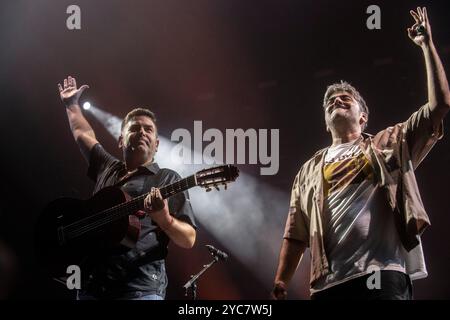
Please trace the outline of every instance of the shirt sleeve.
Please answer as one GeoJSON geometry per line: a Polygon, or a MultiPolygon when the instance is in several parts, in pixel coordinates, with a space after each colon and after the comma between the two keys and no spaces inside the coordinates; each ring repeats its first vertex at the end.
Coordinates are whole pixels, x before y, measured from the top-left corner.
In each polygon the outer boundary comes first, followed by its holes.
{"type": "Polygon", "coordinates": [[[291,194],[290,205],[287,219],[285,227],[284,238],[287,239],[291,239],[300,241],[304,243],[309,247],[309,233],[304,214],[301,209],[301,203],[300,198],[301,194],[300,183],[300,171],[296,177],[293,184],[291,194]]]}
{"type": "MultiPolygon", "coordinates": [[[[169,212],[172,214],[178,219],[189,224],[197,230],[197,227],[188,191],[184,191],[176,194],[168,198],[169,212]]],[[[180,175],[174,171],[166,169],[161,170],[167,170],[167,175],[165,179],[164,184],[165,185],[175,182],[181,179],[180,175]]]]}
{"type": "Polygon", "coordinates": [[[434,124],[431,118],[431,111],[428,103],[426,104],[417,111],[412,114],[408,120],[403,123],[403,130],[406,142],[407,142],[411,160],[413,164],[414,168],[416,168],[432,148],[437,141],[443,137],[443,122],[441,121],[438,126],[434,124]]]}
{"type": "Polygon", "coordinates": [[[97,143],[92,149],[90,153],[88,173],[88,177],[92,179],[95,182],[97,182],[98,178],[103,175],[106,170],[111,167],[114,163],[118,161],[117,159],[110,154],[102,147],[100,143],[97,143]]]}

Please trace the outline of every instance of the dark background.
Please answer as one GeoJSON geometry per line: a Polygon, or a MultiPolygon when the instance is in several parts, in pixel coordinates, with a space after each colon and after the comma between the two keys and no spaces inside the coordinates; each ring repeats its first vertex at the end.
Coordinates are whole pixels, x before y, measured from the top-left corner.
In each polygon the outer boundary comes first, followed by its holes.
{"type": "MultiPolygon", "coordinates": [[[[259,167],[250,165],[242,166],[241,170],[267,184],[289,193],[292,180],[301,164],[330,141],[324,125],[321,103],[326,86],[343,78],[356,86],[367,102],[371,112],[368,131],[373,133],[405,119],[427,100],[425,67],[420,48],[409,40],[405,29],[414,23],[408,12],[419,5],[427,7],[435,42],[447,71],[450,64],[450,28],[445,1],[283,1],[204,0],[200,1],[117,1],[13,1],[1,2],[0,17],[0,101],[2,166],[0,228],[1,247],[8,248],[14,264],[13,283],[4,296],[17,299],[69,298],[71,294],[38,276],[33,256],[32,235],[34,222],[44,205],[60,196],[89,198],[93,186],[86,176],[86,166],[71,135],[63,106],[58,98],[57,83],[69,75],[77,77],[78,83],[91,85],[82,98],[121,118],[134,106],[148,106],[158,114],[161,135],[169,136],[175,128],[192,128],[193,120],[202,120],[204,128],[280,128],[280,170],[276,176],[259,176],[259,167]],[[66,7],[75,3],[81,7],[81,30],[71,31],[66,28],[66,7]],[[373,3],[381,7],[381,30],[368,30],[366,8],[373,3]]],[[[422,237],[429,274],[428,278],[415,282],[415,297],[419,299],[450,299],[450,242],[447,237],[449,218],[450,144],[446,136],[435,147],[416,172],[423,200],[433,224],[422,237]]],[[[211,270],[200,284],[200,299],[265,299],[269,296],[271,278],[264,282],[254,276],[254,269],[265,266],[245,265],[236,259],[211,270]]],[[[184,299],[180,286],[210,258],[201,245],[214,242],[214,235],[202,228],[194,250],[186,251],[172,247],[168,265],[170,280],[168,299],[184,299]]],[[[98,138],[109,151],[120,157],[116,143],[99,123],[91,121],[98,138]]],[[[307,277],[301,284],[293,283],[292,299],[307,298],[307,277]]],[[[274,214],[286,215],[287,204],[274,214]]]]}

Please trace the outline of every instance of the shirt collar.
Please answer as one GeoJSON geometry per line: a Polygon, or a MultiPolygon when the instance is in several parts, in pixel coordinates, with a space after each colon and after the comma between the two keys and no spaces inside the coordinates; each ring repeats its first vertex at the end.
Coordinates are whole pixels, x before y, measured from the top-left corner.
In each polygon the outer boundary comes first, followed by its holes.
{"type": "Polygon", "coordinates": [[[139,167],[145,169],[143,170],[148,170],[150,172],[154,174],[157,174],[160,169],[159,165],[155,162],[152,162],[142,166],[139,167]]]}
{"type": "Polygon", "coordinates": [[[136,170],[127,174],[126,167],[124,162],[122,162],[122,169],[123,174],[121,175],[123,179],[126,175],[128,180],[129,176],[130,177],[135,175],[140,172],[141,173],[148,173],[157,174],[160,169],[159,165],[155,162],[147,163],[148,164],[142,166],[138,166],[136,170]]]}

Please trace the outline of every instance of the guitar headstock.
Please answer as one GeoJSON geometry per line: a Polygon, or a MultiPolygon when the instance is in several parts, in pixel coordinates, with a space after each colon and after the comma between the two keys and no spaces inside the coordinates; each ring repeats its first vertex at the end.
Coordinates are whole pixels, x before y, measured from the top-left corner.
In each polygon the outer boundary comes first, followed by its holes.
{"type": "Polygon", "coordinates": [[[230,165],[222,165],[220,166],[214,167],[198,171],[195,175],[198,186],[205,188],[207,192],[212,190],[213,186],[216,190],[220,190],[219,186],[223,185],[226,191],[227,187],[227,184],[236,180],[239,175],[239,170],[236,166],[230,165]]]}

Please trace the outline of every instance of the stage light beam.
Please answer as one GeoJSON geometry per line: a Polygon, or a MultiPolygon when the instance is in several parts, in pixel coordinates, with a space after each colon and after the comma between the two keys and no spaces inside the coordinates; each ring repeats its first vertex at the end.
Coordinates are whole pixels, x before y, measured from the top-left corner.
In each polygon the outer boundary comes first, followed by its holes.
{"type": "MultiPolygon", "coordinates": [[[[238,180],[230,185],[227,192],[205,192],[199,188],[194,188],[189,191],[196,218],[221,244],[232,256],[238,259],[251,270],[254,270],[255,274],[270,291],[274,274],[277,266],[279,249],[281,244],[285,221],[289,203],[289,193],[276,189],[241,171],[238,180]]],[[[155,159],[162,168],[169,168],[178,172],[181,176],[186,177],[208,166],[195,164],[187,165],[180,158],[174,157],[172,150],[176,144],[171,140],[159,135],[160,144],[155,159]]],[[[89,113],[99,121],[117,141],[120,134],[121,119],[92,105],[89,113]]],[[[295,280],[299,279],[301,274],[305,274],[309,261],[308,252],[300,265],[304,272],[297,272],[295,280]]],[[[209,163],[213,163],[213,159],[207,159],[209,163]]]]}

